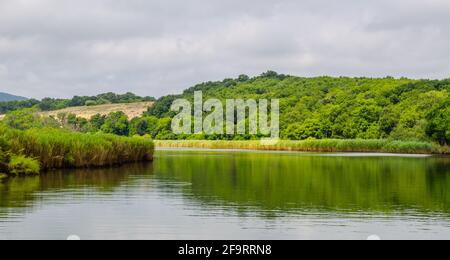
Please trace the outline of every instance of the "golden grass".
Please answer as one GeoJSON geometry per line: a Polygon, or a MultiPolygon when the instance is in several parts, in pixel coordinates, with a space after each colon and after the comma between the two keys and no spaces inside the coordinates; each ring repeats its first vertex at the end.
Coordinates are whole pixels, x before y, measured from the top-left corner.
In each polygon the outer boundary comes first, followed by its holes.
{"type": "Polygon", "coordinates": [[[97,114],[108,115],[109,113],[123,111],[130,119],[132,118],[141,116],[149,107],[153,105],[154,102],[139,102],[135,103],[111,104],[93,106],[71,107],[59,110],[43,112],[39,113],[40,115],[45,116],[52,116],[56,117],[60,113],[74,114],[79,117],[89,119],[93,116],[97,114]]]}
{"type": "Polygon", "coordinates": [[[394,153],[417,154],[448,154],[449,150],[433,144],[424,142],[412,142],[381,140],[318,140],[296,141],[288,141],[284,140],[272,145],[266,144],[260,141],[216,141],[194,140],[182,140],[178,141],[155,141],[155,148],[189,148],[212,149],[231,149],[254,150],[285,151],[314,152],[357,152],[380,153],[394,153]]]}

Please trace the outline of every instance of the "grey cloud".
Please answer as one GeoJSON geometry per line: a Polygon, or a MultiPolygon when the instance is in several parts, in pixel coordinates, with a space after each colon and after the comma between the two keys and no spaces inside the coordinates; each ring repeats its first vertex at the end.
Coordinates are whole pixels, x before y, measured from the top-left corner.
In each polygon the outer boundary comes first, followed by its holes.
{"type": "Polygon", "coordinates": [[[219,0],[170,0],[166,1],[144,0],[78,0],[38,0],[32,1],[0,0],[0,90],[27,96],[41,98],[46,96],[67,97],[74,95],[89,95],[107,91],[121,92],[130,91],[143,95],[157,96],[178,92],[196,83],[208,80],[217,80],[243,73],[255,75],[269,69],[291,74],[309,76],[323,75],[374,76],[406,76],[416,78],[448,78],[450,74],[450,28],[450,3],[446,0],[382,0],[378,1],[358,0],[301,0],[274,1],[270,0],[225,1],[219,0]]]}

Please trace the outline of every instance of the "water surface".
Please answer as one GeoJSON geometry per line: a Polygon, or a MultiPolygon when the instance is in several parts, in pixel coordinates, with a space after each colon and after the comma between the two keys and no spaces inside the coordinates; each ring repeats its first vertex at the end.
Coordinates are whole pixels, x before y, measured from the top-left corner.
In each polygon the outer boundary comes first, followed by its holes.
{"type": "Polygon", "coordinates": [[[108,169],[57,171],[35,177],[17,178],[0,181],[0,239],[63,239],[75,234],[83,239],[365,239],[374,233],[384,239],[450,239],[450,158],[353,154],[316,154],[286,153],[170,150],[157,152],[154,163],[129,165],[108,169]]]}

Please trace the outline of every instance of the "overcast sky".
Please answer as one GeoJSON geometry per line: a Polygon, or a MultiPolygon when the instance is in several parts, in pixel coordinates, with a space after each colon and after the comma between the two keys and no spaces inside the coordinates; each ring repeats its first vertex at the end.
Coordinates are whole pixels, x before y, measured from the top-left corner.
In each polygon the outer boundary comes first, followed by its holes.
{"type": "Polygon", "coordinates": [[[178,92],[199,82],[235,77],[240,74],[257,75],[270,69],[283,73],[301,76],[333,75],[338,76],[405,76],[413,78],[450,78],[450,1],[445,0],[261,0],[31,0],[0,0],[0,91],[38,98],[47,97],[69,97],[75,95],[92,95],[109,91],[122,93],[129,91],[142,95],[158,96],[178,92]]]}

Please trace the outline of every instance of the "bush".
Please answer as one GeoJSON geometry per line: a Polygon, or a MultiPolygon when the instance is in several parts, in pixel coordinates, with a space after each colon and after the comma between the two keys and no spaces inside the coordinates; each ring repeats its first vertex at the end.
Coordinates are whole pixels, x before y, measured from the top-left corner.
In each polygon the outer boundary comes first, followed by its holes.
{"type": "Polygon", "coordinates": [[[38,161],[37,160],[20,155],[16,155],[12,156],[10,161],[8,165],[8,170],[11,175],[19,176],[20,175],[36,175],[40,173],[40,165],[38,161]]]}
{"type": "Polygon", "coordinates": [[[35,110],[31,109],[22,109],[24,110],[20,110],[14,111],[6,115],[4,122],[9,126],[13,128],[23,130],[37,127],[41,127],[43,126],[41,118],[37,115],[35,110]]]}
{"type": "Polygon", "coordinates": [[[97,102],[93,100],[89,100],[85,102],[85,106],[96,106],[97,104],[97,102]]]}

